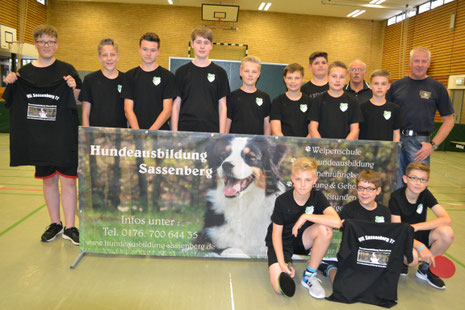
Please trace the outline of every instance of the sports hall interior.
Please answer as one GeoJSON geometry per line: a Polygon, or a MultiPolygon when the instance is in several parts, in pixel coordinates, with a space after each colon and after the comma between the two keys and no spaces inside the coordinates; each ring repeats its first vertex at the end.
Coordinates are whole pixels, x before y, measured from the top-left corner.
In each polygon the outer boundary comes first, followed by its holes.
{"type": "MultiPolygon", "coordinates": [[[[238,1],[190,1],[194,6],[176,5],[180,0],[169,6],[167,1],[144,1],[81,1],[47,0],[45,6],[34,0],[1,0],[0,5],[0,25],[18,29],[18,40],[32,45],[32,30],[39,24],[47,23],[57,27],[60,43],[55,57],[74,65],[78,71],[95,71],[101,67],[97,57],[97,43],[107,37],[117,39],[120,55],[119,70],[124,72],[139,64],[138,39],[144,32],[156,32],[161,38],[159,65],[169,67],[169,57],[187,57],[191,29],[201,25],[213,25],[214,42],[248,44],[248,54],[258,56],[264,63],[299,63],[305,67],[306,81],[310,78],[307,58],[313,51],[322,50],[329,53],[329,62],[340,60],[347,64],[358,58],[367,64],[368,72],[381,67],[389,69],[393,81],[408,75],[408,52],[415,46],[427,46],[432,51],[432,61],[428,74],[446,86],[450,75],[465,74],[465,0],[456,0],[388,26],[386,20],[341,17],[329,14],[325,16],[273,10],[273,4],[268,12],[240,9],[238,21],[234,25],[237,29],[231,30],[214,22],[201,20],[200,7],[201,3],[216,3],[238,5],[238,1]]],[[[80,248],[61,238],[48,243],[41,243],[39,237],[50,218],[42,194],[42,182],[33,178],[34,167],[9,167],[9,137],[5,104],[0,102],[0,232],[0,309],[274,309],[311,307],[317,309],[367,309],[375,307],[360,303],[349,305],[313,299],[299,283],[293,299],[276,295],[270,285],[266,260],[206,259],[88,254],[73,271],[69,268],[80,252],[80,248]]],[[[465,141],[465,112],[463,112],[451,134],[432,156],[430,190],[451,216],[456,239],[445,254],[455,262],[456,274],[445,281],[448,289],[440,291],[415,278],[415,270],[411,268],[408,276],[399,279],[397,309],[463,309],[461,298],[465,281],[465,162],[465,154],[450,141],[465,141]]],[[[214,59],[240,59],[244,50],[215,47],[210,56],[214,59]]],[[[327,296],[332,292],[329,279],[321,277],[327,296]]],[[[294,264],[299,278],[306,264],[300,260],[294,264]]],[[[334,5],[332,10],[351,12],[351,7],[334,5]]],[[[394,1],[390,3],[398,7],[412,1],[394,1]]],[[[359,6],[369,0],[351,0],[359,6]]],[[[8,53],[1,49],[2,64],[8,53]]]]}

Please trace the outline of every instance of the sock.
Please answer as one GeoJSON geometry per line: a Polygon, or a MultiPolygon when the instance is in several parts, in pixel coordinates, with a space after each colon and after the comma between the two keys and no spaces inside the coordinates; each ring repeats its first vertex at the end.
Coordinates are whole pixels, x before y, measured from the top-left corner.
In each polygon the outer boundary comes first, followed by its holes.
{"type": "Polygon", "coordinates": [[[429,268],[429,264],[428,264],[424,262],[420,265],[420,268],[419,266],[420,270],[425,271],[427,271],[429,268]]]}
{"type": "Polygon", "coordinates": [[[316,278],[317,272],[316,274],[317,270],[314,269],[307,265],[306,270],[306,274],[307,272],[308,276],[315,276],[316,278]]]}

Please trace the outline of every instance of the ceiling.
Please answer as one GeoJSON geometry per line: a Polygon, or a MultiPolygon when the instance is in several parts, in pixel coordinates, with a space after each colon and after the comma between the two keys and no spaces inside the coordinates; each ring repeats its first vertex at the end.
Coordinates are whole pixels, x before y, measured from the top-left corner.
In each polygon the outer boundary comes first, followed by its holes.
{"type": "MultiPolygon", "coordinates": [[[[373,8],[361,7],[370,3],[370,0],[267,0],[264,2],[273,2],[268,12],[273,12],[299,14],[339,17],[344,17],[348,14],[356,9],[366,9],[365,13],[355,18],[358,19],[385,20],[402,12],[402,9],[407,7],[411,8],[428,1],[426,0],[387,0],[377,8],[373,8]]],[[[240,6],[240,10],[251,10],[256,11],[263,0],[173,0],[175,6],[200,7],[202,3],[217,4],[230,4],[240,6]]],[[[97,2],[108,2],[168,5],[168,0],[57,0],[60,1],[97,2]]]]}

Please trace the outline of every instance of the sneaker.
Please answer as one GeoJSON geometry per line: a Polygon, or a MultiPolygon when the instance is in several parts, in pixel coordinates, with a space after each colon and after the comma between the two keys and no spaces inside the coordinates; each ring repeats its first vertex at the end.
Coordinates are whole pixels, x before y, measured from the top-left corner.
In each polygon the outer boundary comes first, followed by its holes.
{"type": "Polygon", "coordinates": [[[329,264],[323,261],[322,261],[319,266],[318,269],[325,277],[328,277],[329,275],[330,270],[334,268],[338,268],[336,266],[330,263],[329,264]]]}
{"type": "Polygon", "coordinates": [[[306,288],[309,290],[309,294],[313,297],[317,299],[324,299],[325,297],[325,293],[324,289],[321,285],[321,280],[316,277],[316,273],[311,274],[307,271],[304,271],[302,278],[301,284],[306,288]]]}
{"type": "Polygon", "coordinates": [[[59,223],[53,223],[48,226],[43,234],[42,233],[41,240],[43,242],[47,242],[51,241],[55,239],[57,235],[63,233],[63,226],[61,222],[59,223]]]}
{"type": "Polygon", "coordinates": [[[422,280],[423,280],[427,281],[430,285],[437,289],[444,290],[446,287],[444,281],[435,275],[428,268],[425,272],[419,268],[418,269],[416,273],[416,277],[422,280]]]}
{"type": "Polygon", "coordinates": [[[79,245],[79,230],[75,227],[70,227],[72,228],[68,228],[64,229],[64,232],[62,237],[67,240],[70,240],[73,244],[78,245],[79,245]]]}
{"type": "Polygon", "coordinates": [[[400,276],[408,276],[408,266],[404,264],[403,265],[403,266],[400,273],[400,276]]]}

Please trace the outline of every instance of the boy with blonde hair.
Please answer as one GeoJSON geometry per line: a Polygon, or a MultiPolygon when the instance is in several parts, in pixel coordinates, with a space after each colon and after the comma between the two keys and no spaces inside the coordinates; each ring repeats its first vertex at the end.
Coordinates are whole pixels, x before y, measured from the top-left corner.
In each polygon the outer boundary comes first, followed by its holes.
{"type": "Polygon", "coordinates": [[[329,246],[333,233],[333,228],[339,228],[341,223],[338,215],[334,208],[328,202],[323,193],[313,188],[317,180],[317,170],[318,164],[315,159],[306,157],[296,159],[292,165],[291,180],[294,187],[281,195],[276,199],[273,213],[271,217],[272,222],[269,227],[266,239],[269,271],[271,284],[275,292],[281,295],[278,280],[279,275],[284,272],[294,278],[296,272],[290,265],[293,253],[302,254],[307,254],[311,248],[311,253],[307,267],[302,276],[301,284],[308,289],[311,296],[320,299],[325,297],[325,292],[320,283],[321,282],[317,277],[317,269],[329,246]]]}
{"type": "Polygon", "coordinates": [[[254,56],[247,56],[242,59],[240,69],[240,74],[243,84],[240,88],[231,93],[231,97],[228,97],[226,133],[234,133],[260,135],[270,135],[271,131],[269,122],[271,106],[271,102],[268,94],[255,88],[257,81],[260,76],[261,63],[259,58],[254,56]]]}

